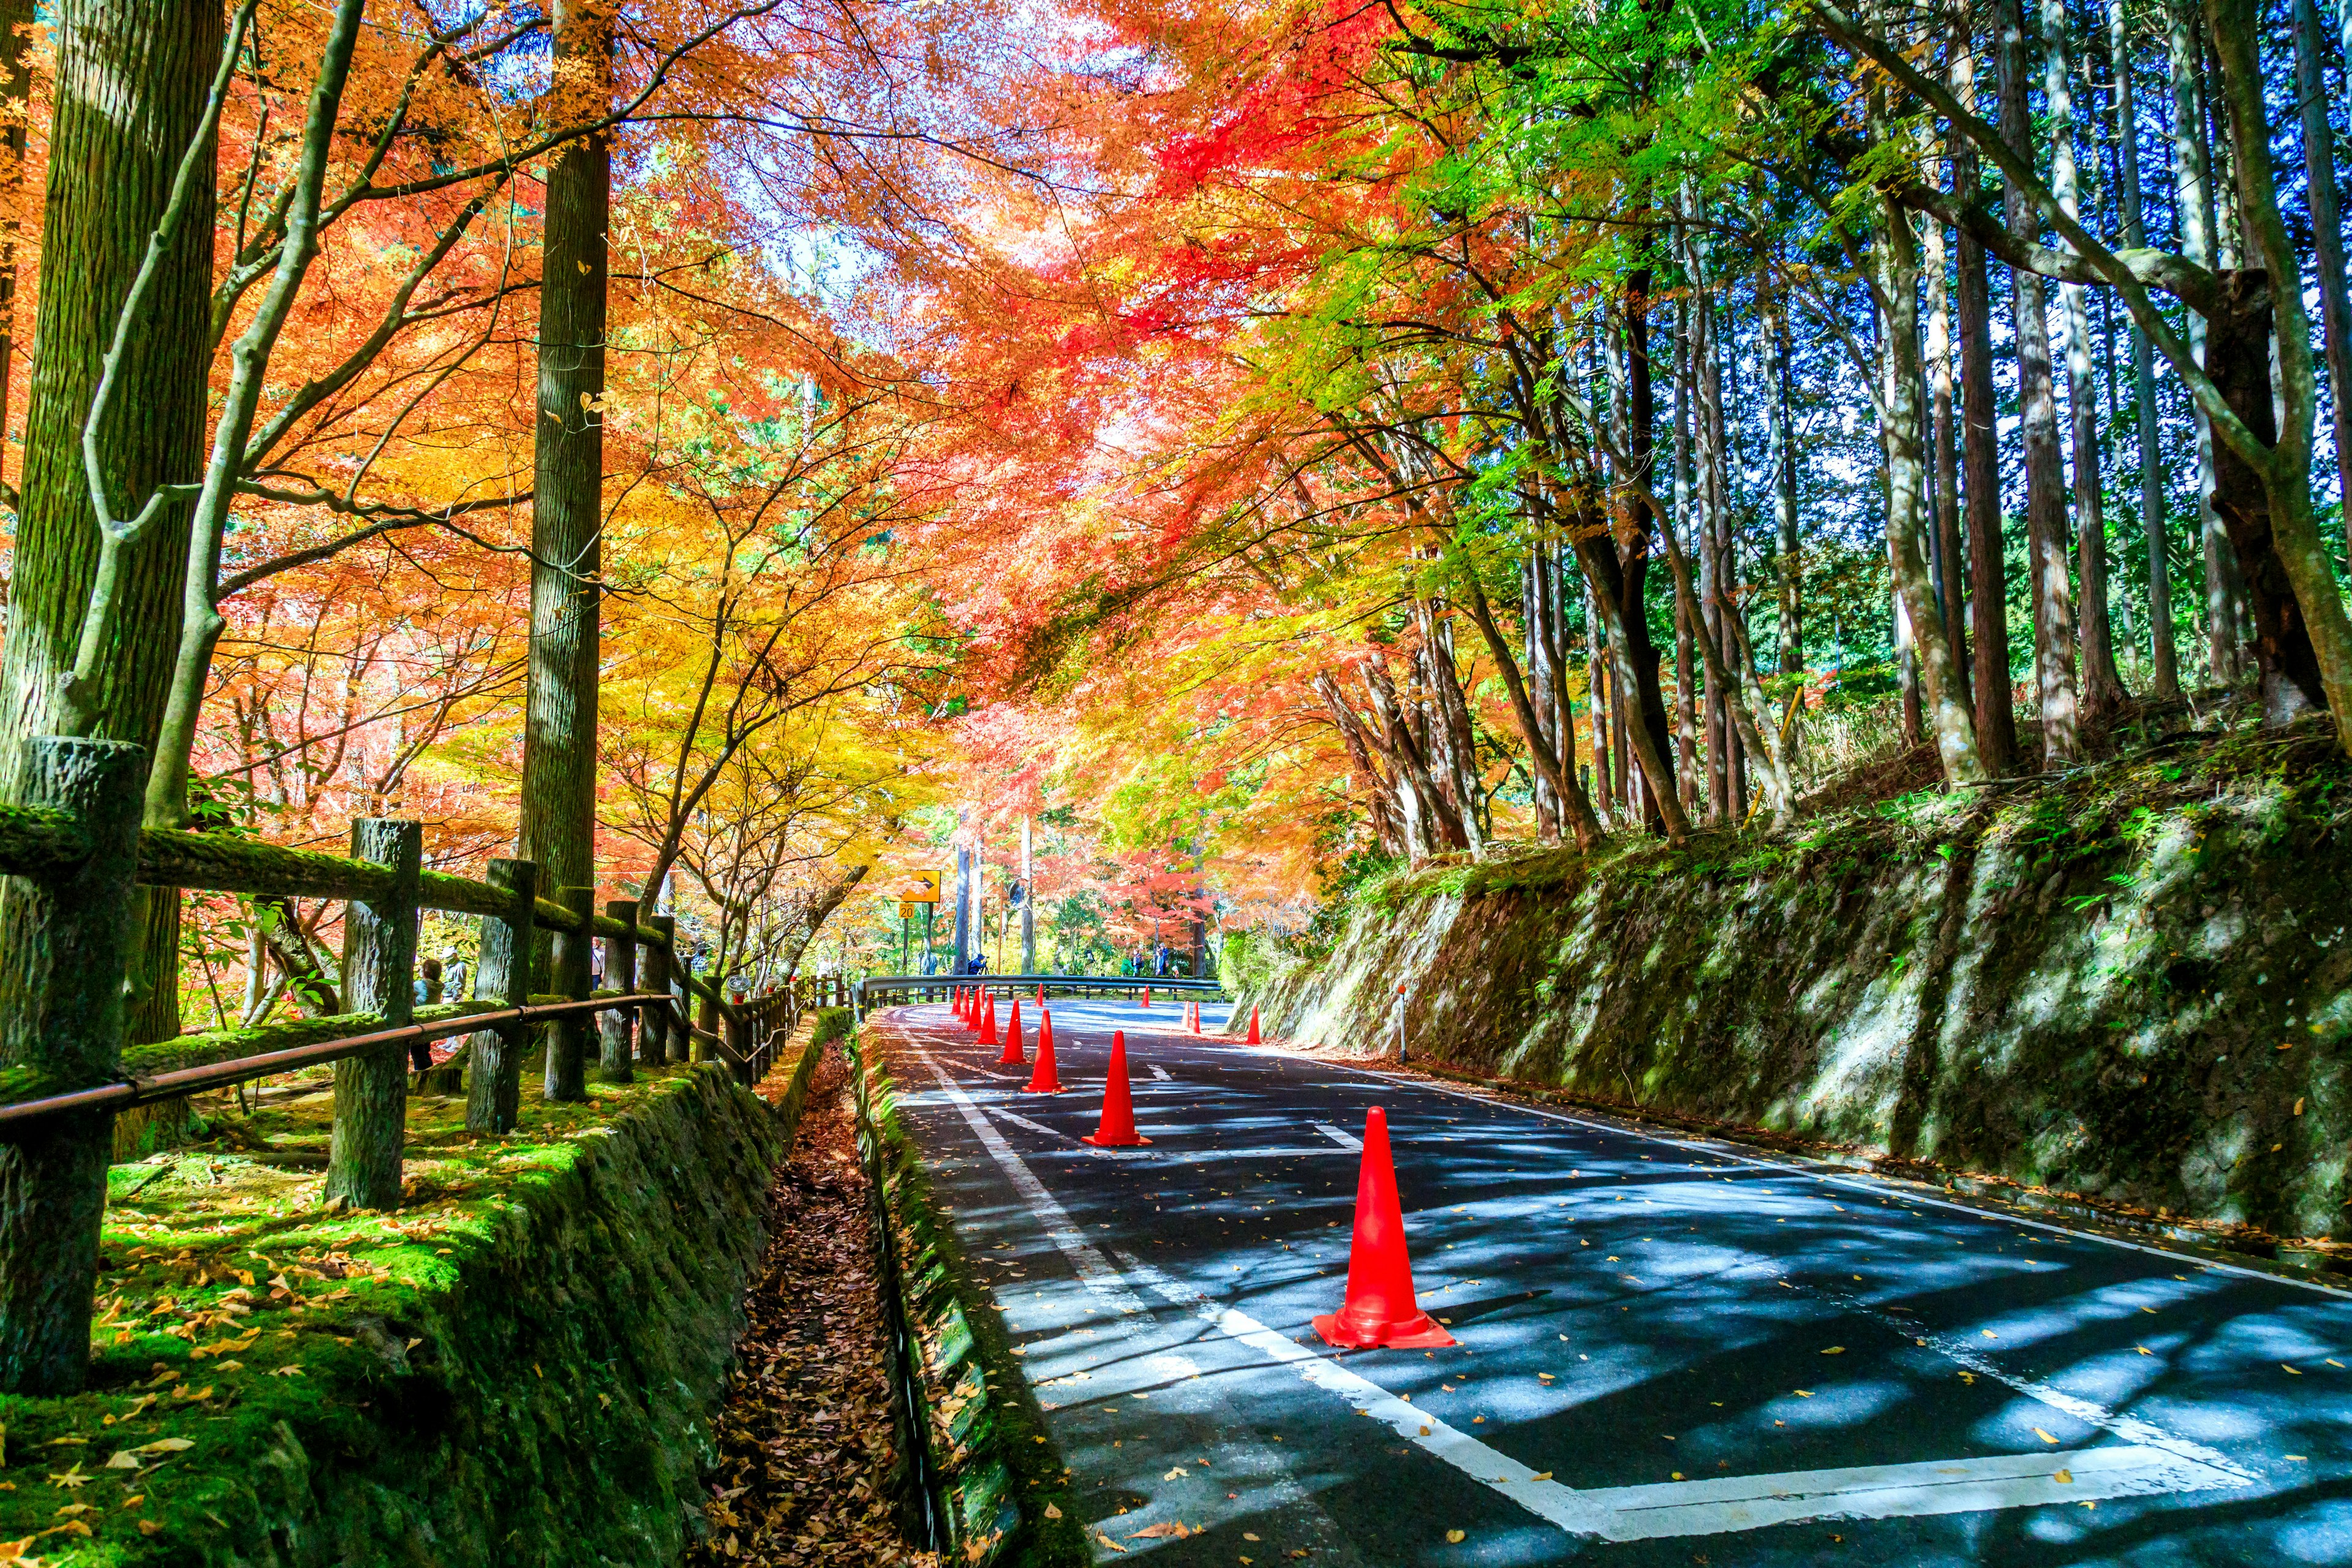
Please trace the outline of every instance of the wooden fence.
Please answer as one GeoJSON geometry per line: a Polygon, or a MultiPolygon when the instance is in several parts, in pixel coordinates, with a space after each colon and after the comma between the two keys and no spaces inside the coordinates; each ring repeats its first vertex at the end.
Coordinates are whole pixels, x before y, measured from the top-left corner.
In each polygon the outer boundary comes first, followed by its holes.
{"type": "Polygon", "coordinates": [[[380,818],[354,822],[348,858],[208,835],[140,827],[144,750],[128,742],[45,737],[27,742],[23,805],[0,807],[0,872],[10,878],[0,913],[0,1390],[43,1394],[78,1387],[86,1363],[114,1111],[128,1106],[327,1062],[334,1065],[333,1115],[325,1195],[331,1205],[388,1210],[400,1204],[410,1047],[436,1039],[469,1036],[467,1126],[483,1133],[510,1131],[519,1114],[521,1070],[533,1029],[545,1026],[544,1097],[583,1100],[591,1058],[605,1081],[628,1081],[638,1065],[720,1058],[748,1082],[762,1077],[801,1007],[793,987],[738,1005],[679,959],[670,916],[638,923],[630,900],[596,907],[592,888],[541,889],[535,863],[496,858],[483,881],[422,869],[420,824],[380,818]],[[125,1046],[126,982],[140,887],[345,900],[343,1006],[338,1016],[125,1046]],[[483,917],[475,1001],[415,1007],[413,989],[419,911],[429,910],[483,917]],[[536,931],[551,932],[550,994],[529,990],[536,931]],[[591,942],[603,943],[607,990],[591,993],[591,942]],[[688,1022],[692,999],[701,1002],[701,1030],[688,1022]]]}

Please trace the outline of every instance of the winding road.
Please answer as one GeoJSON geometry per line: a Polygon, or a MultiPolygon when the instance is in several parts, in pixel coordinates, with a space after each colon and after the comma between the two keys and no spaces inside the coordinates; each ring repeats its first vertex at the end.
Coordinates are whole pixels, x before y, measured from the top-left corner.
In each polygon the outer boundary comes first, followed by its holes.
{"type": "Polygon", "coordinates": [[[940,1005],[901,1007],[869,1018],[962,1247],[995,1299],[1066,1463],[1099,1560],[1158,1564],[1978,1564],[2352,1563],[2352,1293],[1948,1200],[1938,1192],[1621,1121],[1503,1101],[1449,1086],[1182,1032],[1181,1006],[1102,1001],[1053,1005],[1063,1095],[1034,1096],[940,1005]],[[1333,1352],[1308,1325],[1340,1301],[1365,1111],[1388,1115],[1421,1301],[1460,1339],[1452,1350],[1333,1352]],[[1125,1028],[1144,1150],[1091,1149],[1112,1028],[1125,1028]]]}

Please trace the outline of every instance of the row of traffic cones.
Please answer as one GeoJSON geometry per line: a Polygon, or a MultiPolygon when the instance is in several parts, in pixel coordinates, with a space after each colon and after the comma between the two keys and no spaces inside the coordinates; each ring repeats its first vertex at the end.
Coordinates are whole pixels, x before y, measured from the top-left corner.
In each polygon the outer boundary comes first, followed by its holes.
{"type": "MultiPolygon", "coordinates": [[[[1319,1336],[1337,1348],[1430,1349],[1452,1346],[1456,1340],[1417,1305],[1384,1110],[1375,1106],[1367,1112],[1347,1282],[1340,1310],[1311,1320],[1319,1336]]],[[[1136,1129],[1123,1030],[1114,1032],[1098,1130],[1082,1141],[1097,1147],[1130,1147],[1150,1144],[1136,1129]]],[[[1024,1093],[1063,1093],[1055,1070],[1049,1010],[1043,1007],[1041,985],[1037,1059],[1024,1093]]],[[[969,1020],[977,1016],[983,1043],[990,1043],[994,1025],[993,999],[959,998],[958,1011],[969,1020]]],[[[1020,1003],[1013,1001],[999,1066],[1022,1063],[1020,1003]]],[[[1198,1003],[1186,1007],[1190,1032],[1200,1033],[1198,1003]]],[[[1254,1006],[1248,1038],[1258,1044],[1261,1022],[1254,1006]]]]}

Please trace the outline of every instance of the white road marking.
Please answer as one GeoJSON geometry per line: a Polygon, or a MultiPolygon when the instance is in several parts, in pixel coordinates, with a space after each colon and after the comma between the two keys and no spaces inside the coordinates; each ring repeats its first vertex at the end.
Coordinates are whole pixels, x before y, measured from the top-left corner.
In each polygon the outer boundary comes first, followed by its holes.
{"type": "Polygon", "coordinates": [[[1128,1276],[1277,1364],[1290,1365],[1307,1383],[1346,1398],[1358,1409],[1465,1475],[1570,1532],[1624,1541],[1721,1533],[1808,1519],[1906,1517],[2248,1485],[2252,1479],[2224,1459],[2213,1464],[2190,1456],[2203,1451],[2134,1422],[2163,1443],[1915,1464],[1875,1466],[1580,1491],[1552,1480],[1239,1311],[1207,1300],[1139,1260],[1120,1257],[1128,1276]]]}
{"type": "Polygon", "coordinates": [[[1154,1080],[1164,1082],[1173,1082],[1172,1078],[1164,1068],[1156,1064],[1151,1064],[1149,1068],[1150,1074],[1154,1080]]]}
{"type": "Polygon", "coordinates": [[[1329,1123],[1318,1122],[1314,1124],[1315,1128],[1343,1149],[1352,1151],[1360,1151],[1362,1147],[1360,1139],[1329,1123]]]}
{"type": "Polygon", "coordinates": [[[1070,1264],[1083,1285],[1123,1314],[1144,1312],[1144,1304],[1108,1259],[1086,1239],[1082,1232],[954,1079],[919,1045],[916,1049],[982,1144],[999,1165],[1070,1264]]]}
{"type": "MultiPolygon", "coordinates": [[[[1200,1295],[1139,1260],[1122,1257],[1125,1274],[1094,1246],[953,1079],[919,1045],[917,1052],[1087,1289],[1129,1314],[1149,1313],[1129,1277],[1276,1364],[1291,1366],[1307,1384],[1333,1393],[1460,1472],[1569,1532],[1619,1542],[1720,1533],[1810,1519],[1908,1517],[2245,1486],[2253,1479],[2221,1455],[2062,1392],[1981,1369],[2015,1389],[2079,1419],[2126,1437],[2126,1446],[1927,1463],[1864,1467],[1581,1491],[1549,1479],[1250,1317],[1200,1295]]],[[[1953,1346],[1936,1347],[1959,1361],[1953,1346]]]]}

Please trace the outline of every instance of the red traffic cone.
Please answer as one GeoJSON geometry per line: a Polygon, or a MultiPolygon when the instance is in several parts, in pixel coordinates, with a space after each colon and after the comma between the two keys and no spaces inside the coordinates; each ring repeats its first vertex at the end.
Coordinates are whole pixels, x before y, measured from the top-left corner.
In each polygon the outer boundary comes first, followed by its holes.
{"type": "Polygon", "coordinates": [[[1004,1034],[1003,1049],[998,1060],[998,1065],[1016,1065],[1024,1063],[1021,1037],[1020,1004],[1017,998],[1011,1003],[1010,1019],[1004,1034]]]}
{"type": "Polygon", "coordinates": [[[1123,1147],[1148,1144],[1150,1141],[1139,1135],[1134,1121],[1123,1031],[1115,1031],[1100,1121],[1097,1132],[1081,1141],[1100,1147],[1123,1147]]]}
{"type": "Polygon", "coordinates": [[[1194,1001],[1188,1007],[1188,1020],[1189,1033],[1198,1037],[1202,1032],[1200,1004],[1194,1001]]]}
{"type": "Polygon", "coordinates": [[[1148,984],[1143,989],[1142,994],[1141,1005],[1146,1008],[1151,1007],[1151,989],[1148,984]]]}
{"type": "Polygon", "coordinates": [[[992,992],[987,995],[982,1017],[979,1043],[982,1045],[990,1045],[997,1043],[994,1001],[992,992]]]}
{"type": "Polygon", "coordinates": [[[1256,1006],[1253,1005],[1249,1026],[1245,1044],[1262,1044],[1259,1012],[1256,1006]]]}
{"type": "Polygon", "coordinates": [[[1339,1312],[1312,1319],[1314,1328],[1328,1342],[1340,1348],[1434,1348],[1453,1345],[1457,1342],[1416,1305],[1384,1112],[1378,1106],[1368,1110],[1347,1287],[1339,1312]]]}
{"type": "Polygon", "coordinates": [[[1034,1068],[1024,1092],[1035,1093],[1055,1093],[1064,1092],[1056,1075],[1049,1011],[1042,1011],[1037,1034],[1037,1047],[1034,1068]]]}
{"type": "Polygon", "coordinates": [[[1042,1007],[1045,1002],[1042,982],[1036,987],[1034,999],[1037,1005],[1042,1007]]]}

